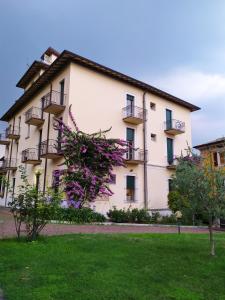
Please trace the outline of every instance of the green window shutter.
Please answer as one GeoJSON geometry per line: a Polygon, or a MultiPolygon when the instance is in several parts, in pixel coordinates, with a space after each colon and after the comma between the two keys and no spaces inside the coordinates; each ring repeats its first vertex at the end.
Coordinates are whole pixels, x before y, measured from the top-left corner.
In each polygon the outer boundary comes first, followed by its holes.
{"type": "Polygon", "coordinates": [[[127,141],[134,141],[134,129],[130,128],[127,128],[127,141]]]}
{"type": "Polygon", "coordinates": [[[126,182],[127,186],[127,189],[130,189],[135,190],[135,176],[127,176],[126,180],[127,178],[127,184],[126,182]]]}
{"type": "Polygon", "coordinates": [[[171,129],[172,127],[172,111],[168,109],[166,109],[166,129],[171,129]]]}
{"type": "Polygon", "coordinates": [[[169,164],[172,164],[173,162],[173,156],[174,158],[173,149],[173,139],[167,138],[167,159],[169,164]]]}

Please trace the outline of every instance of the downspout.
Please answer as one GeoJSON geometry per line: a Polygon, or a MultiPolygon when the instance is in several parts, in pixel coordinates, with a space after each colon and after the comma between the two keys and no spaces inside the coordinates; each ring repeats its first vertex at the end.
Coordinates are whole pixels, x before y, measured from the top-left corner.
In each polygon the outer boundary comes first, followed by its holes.
{"type": "Polygon", "coordinates": [[[143,94],[143,139],[144,161],[143,170],[144,188],[144,208],[147,209],[148,209],[148,188],[147,171],[147,138],[146,127],[147,119],[146,102],[146,92],[147,94],[146,90],[143,94]]]}
{"type": "MultiPolygon", "coordinates": [[[[48,160],[46,156],[45,160],[44,175],[43,189],[43,193],[45,193],[46,185],[47,169],[47,160],[48,160]]],[[[47,135],[47,138],[46,153],[48,152],[49,143],[49,139],[50,123],[50,112],[48,115],[47,135]]],[[[52,83],[50,86],[50,102],[51,104],[52,92],[52,83]]]]}

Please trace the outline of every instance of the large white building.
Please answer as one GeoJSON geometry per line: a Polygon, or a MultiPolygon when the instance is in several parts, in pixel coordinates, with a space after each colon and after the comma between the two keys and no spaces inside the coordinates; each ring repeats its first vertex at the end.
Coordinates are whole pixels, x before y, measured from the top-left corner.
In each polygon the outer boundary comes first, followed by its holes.
{"type": "Polygon", "coordinates": [[[35,182],[35,170],[42,169],[42,174],[40,180],[40,187],[44,192],[52,183],[52,176],[53,170],[61,168],[60,164],[63,160],[57,149],[57,138],[58,132],[53,129],[53,119],[55,114],[69,124],[68,109],[72,103],[72,110],[78,125],[81,130],[89,133],[104,129],[112,128],[108,135],[110,137],[126,139],[140,150],[131,152],[127,156],[127,167],[115,169],[115,183],[110,185],[114,194],[111,198],[98,199],[94,204],[96,210],[104,213],[114,206],[121,208],[135,207],[161,211],[162,213],[167,211],[167,196],[169,189],[170,178],[176,166],[175,157],[180,155],[187,147],[187,142],[191,147],[191,112],[198,110],[198,107],[154,87],[85,58],[65,50],[61,54],[49,47],[41,57],[41,61],[35,61],[29,68],[18,82],[17,87],[24,89],[24,93],[9,109],[0,119],[9,123],[5,132],[1,134],[0,143],[5,145],[5,156],[0,165],[0,173],[5,174],[11,185],[12,193],[1,185],[1,204],[5,205],[16,192],[21,182],[18,167],[22,163],[26,168],[30,182],[35,182]]]}

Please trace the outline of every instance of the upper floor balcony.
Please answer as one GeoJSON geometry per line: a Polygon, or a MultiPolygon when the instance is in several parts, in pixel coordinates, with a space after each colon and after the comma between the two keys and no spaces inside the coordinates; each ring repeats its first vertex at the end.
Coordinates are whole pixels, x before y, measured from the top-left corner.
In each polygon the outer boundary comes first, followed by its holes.
{"type": "Polygon", "coordinates": [[[25,116],[25,123],[28,124],[36,126],[39,126],[43,124],[44,122],[42,109],[41,109],[37,107],[31,107],[30,109],[26,111],[25,116]]]}
{"type": "Polygon", "coordinates": [[[176,170],[177,164],[178,166],[178,160],[176,156],[170,157],[168,155],[167,160],[167,169],[172,170],[176,170]]]}
{"type": "Polygon", "coordinates": [[[22,151],[22,163],[31,164],[36,165],[41,163],[41,162],[39,154],[39,150],[35,148],[28,148],[22,151]]]}
{"type": "Polygon", "coordinates": [[[17,168],[17,160],[13,158],[9,159],[6,159],[0,162],[0,170],[2,173],[7,171],[9,170],[13,170],[14,172],[17,168]]]}
{"type": "Polygon", "coordinates": [[[40,157],[44,158],[55,159],[62,157],[61,149],[61,145],[58,141],[50,139],[47,140],[42,142],[40,146],[40,157]]]}
{"type": "Polygon", "coordinates": [[[5,160],[1,160],[0,163],[0,174],[5,174],[7,171],[5,165],[5,160]]]}
{"type": "Polygon", "coordinates": [[[64,111],[65,107],[65,99],[66,95],[60,92],[58,92],[53,90],[47,94],[43,97],[43,111],[56,115],[61,113],[64,111]]]}
{"type": "Polygon", "coordinates": [[[123,121],[125,121],[125,122],[137,125],[140,124],[144,122],[144,116],[146,112],[143,109],[143,108],[131,105],[128,105],[122,109],[123,115],[123,121]]]}
{"type": "Polygon", "coordinates": [[[174,135],[176,135],[181,134],[185,132],[185,123],[179,120],[173,119],[169,120],[165,122],[165,127],[164,131],[169,134],[174,135]]]}
{"type": "Polygon", "coordinates": [[[0,136],[0,145],[9,145],[10,144],[10,140],[6,137],[6,133],[4,132],[5,133],[1,133],[0,136]]]}
{"type": "Polygon", "coordinates": [[[20,137],[20,127],[18,126],[10,126],[6,129],[5,134],[6,138],[11,139],[19,139],[20,137]]]}
{"type": "Polygon", "coordinates": [[[136,149],[138,150],[133,149],[129,149],[129,150],[126,154],[126,163],[129,164],[135,164],[133,165],[143,164],[145,160],[146,162],[147,160],[147,154],[148,154],[147,150],[143,151],[145,150],[136,149]]]}

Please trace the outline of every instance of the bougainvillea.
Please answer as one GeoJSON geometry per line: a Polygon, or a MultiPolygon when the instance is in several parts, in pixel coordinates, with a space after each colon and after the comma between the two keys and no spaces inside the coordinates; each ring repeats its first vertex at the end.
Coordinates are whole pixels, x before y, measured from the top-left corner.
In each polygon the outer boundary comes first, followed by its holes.
{"type": "Polygon", "coordinates": [[[113,194],[109,186],[113,177],[113,167],[125,167],[125,161],[124,157],[128,150],[129,146],[126,141],[119,139],[106,138],[106,133],[111,130],[101,131],[91,134],[85,133],[79,130],[71,112],[71,106],[69,109],[69,115],[73,125],[74,129],[69,128],[61,119],[55,119],[55,129],[60,131],[59,137],[60,137],[59,143],[61,144],[61,150],[64,157],[64,162],[67,171],[55,170],[55,176],[61,176],[64,184],[68,203],[71,206],[78,208],[82,207],[85,202],[93,202],[97,197],[106,196],[110,196],[113,194]]]}

